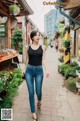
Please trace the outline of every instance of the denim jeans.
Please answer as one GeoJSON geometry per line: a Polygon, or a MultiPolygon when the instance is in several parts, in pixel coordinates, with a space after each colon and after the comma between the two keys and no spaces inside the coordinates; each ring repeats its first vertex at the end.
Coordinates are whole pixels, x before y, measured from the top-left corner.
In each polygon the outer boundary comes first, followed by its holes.
{"type": "Polygon", "coordinates": [[[43,70],[42,65],[38,66],[29,65],[28,63],[27,68],[25,73],[25,77],[28,89],[29,93],[29,99],[31,111],[33,114],[35,111],[35,102],[34,97],[35,91],[36,89],[36,93],[37,95],[38,101],[41,101],[42,97],[42,89],[43,75],[43,70]],[[34,87],[34,83],[35,81],[35,85],[34,87]]]}

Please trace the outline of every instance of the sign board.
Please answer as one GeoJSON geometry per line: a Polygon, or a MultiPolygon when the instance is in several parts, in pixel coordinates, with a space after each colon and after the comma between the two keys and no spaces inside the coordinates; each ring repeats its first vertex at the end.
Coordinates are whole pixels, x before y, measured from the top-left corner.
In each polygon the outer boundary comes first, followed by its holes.
{"type": "Polygon", "coordinates": [[[6,35],[6,28],[5,24],[0,24],[0,37],[5,37],[6,35]]]}

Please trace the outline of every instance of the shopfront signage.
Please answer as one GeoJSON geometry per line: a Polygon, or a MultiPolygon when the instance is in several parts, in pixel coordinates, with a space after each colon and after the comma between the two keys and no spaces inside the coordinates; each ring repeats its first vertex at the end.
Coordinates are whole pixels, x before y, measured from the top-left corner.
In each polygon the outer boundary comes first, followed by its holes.
{"type": "Polygon", "coordinates": [[[6,28],[5,24],[0,24],[0,37],[5,37],[6,35],[6,28]]]}

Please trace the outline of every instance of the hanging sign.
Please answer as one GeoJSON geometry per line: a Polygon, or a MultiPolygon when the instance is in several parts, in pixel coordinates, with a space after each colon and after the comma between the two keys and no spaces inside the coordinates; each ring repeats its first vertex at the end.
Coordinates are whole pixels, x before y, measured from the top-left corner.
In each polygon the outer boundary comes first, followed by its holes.
{"type": "Polygon", "coordinates": [[[6,28],[5,24],[0,24],[0,37],[5,37],[6,35],[6,28]]]}

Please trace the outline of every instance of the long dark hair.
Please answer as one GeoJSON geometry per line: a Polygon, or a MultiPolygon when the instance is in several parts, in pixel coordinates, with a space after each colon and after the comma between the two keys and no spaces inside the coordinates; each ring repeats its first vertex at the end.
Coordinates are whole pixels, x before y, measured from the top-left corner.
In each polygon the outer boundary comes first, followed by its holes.
{"type": "Polygon", "coordinates": [[[31,40],[33,41],[33,37],[39,32],[36,30],[35,30],[31,32],[30,35],[31,40]]]}

